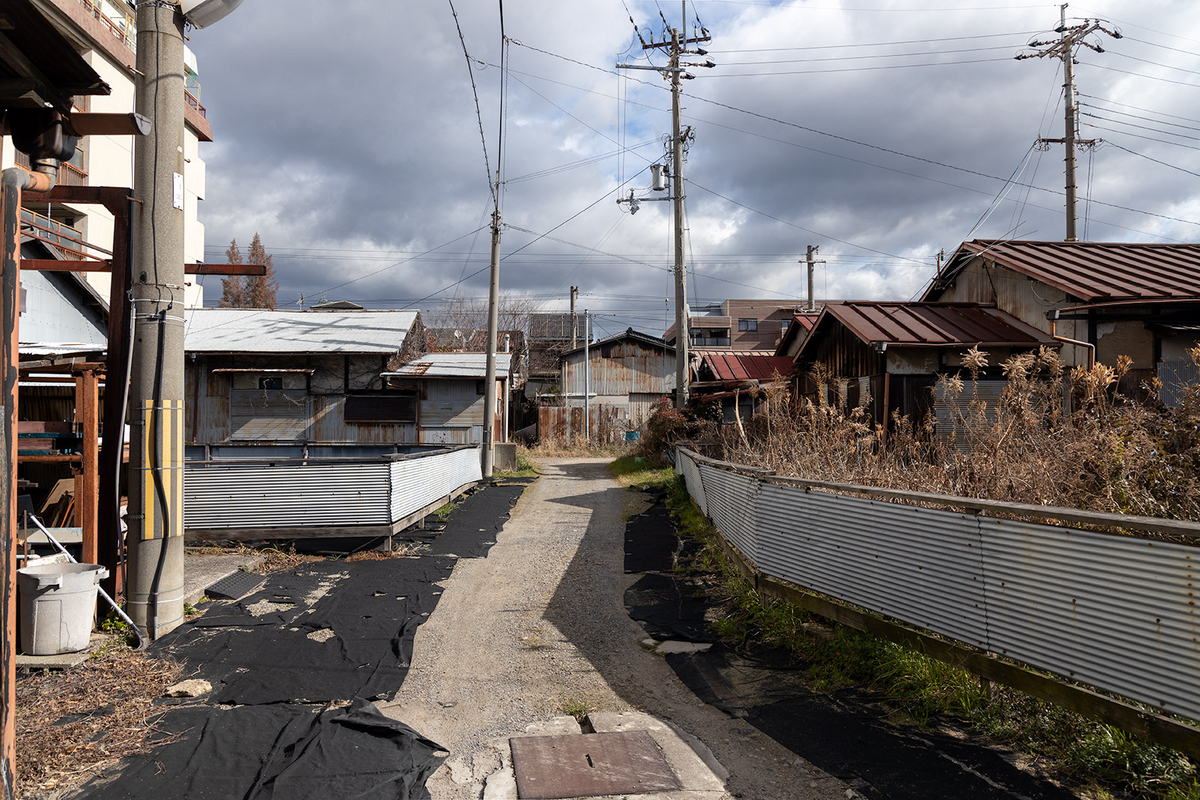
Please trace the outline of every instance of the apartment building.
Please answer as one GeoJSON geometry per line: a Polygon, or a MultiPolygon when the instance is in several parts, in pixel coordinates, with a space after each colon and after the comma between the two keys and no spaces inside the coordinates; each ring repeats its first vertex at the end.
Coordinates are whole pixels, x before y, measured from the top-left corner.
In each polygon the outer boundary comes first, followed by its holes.
{"type": "MultiPolygon", "coordinates": [[[[135,110],[136,25],[134,4],[125,0],[31,0],[33,4],[63,35],[112,90],[108,96],[77,97],[78,110],[102,113],[127,113],[135,110]]],[[[50,245],[61,258],[106,257],[113,238],[114,217],[101,206],[26,202],[22,211],[22,234],[50,245]]],[[[198,263],[204,261],[204,227],[198,219],[198,207],[205,194],[205,167],[198,145],[213,140],[204,105],[200,101],[200,83],[197,61],[190,49],[185,49],[186,104],[184,129],[181,137],[184,159],[184,263],[198,263]]],[[[60,166],[58,182],[65,185],[133,186],[134,136],[89,135],[81,138],[74,159],[60,166]]],[[[29,166],[26,155],[17,152],[6,135],[0,154],[0,167],[29,166]]],[[[106,299],[109,291],[109,274],[101,272],[78,273],[106,299]]],[[[189,307],[203,306],[203,291],[198,281],[189,276],[184,303],[189,307]]]]}
{"type": "MultiPolygon", "coordinates": [[[[738,350],[764,350],[773,352],[788,328],[797,309],[796,305],[783,305],[777,301],[763,300],[731,299],[719,303],[689,306],[689,346],[697,348],[716,348],[738,350]]],[[[675,328],[673,324],[665,333],[664,338],[671,345],[676,341],[675,328]]]]}

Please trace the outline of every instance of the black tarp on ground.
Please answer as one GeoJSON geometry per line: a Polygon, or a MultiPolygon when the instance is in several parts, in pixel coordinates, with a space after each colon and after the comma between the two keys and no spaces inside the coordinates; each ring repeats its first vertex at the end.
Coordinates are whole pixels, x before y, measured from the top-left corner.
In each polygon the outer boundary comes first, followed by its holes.
{"type": "MultiPolygon", "coordinates": [[[[698,698],[751,725],[809,762],[851,785],[861,796],[882,800],[933,800],[937,798],[979,798],[983,800],[1065,800],[1076,797],[1042,777],[1026,773],[1013,764],[1001,750],[933,728],[911,728],[890,723],[882,695],[857,689],[815,694],[803,680],[805,664],[795,662],[788,653],[761,648],[742,648],[736,653],[719,644],[704,652],[668,655],[665,660],[698,698]]],[[[694,641],[717,641],[705,629],[705,613],[712,601],[698,595],[700,584],[684,575],[645,574],[627,590],[624,601],[630,614],[655,638],[685,638],[694,641]]],[[[669,514],[664,510],[630,519],[639,536],[657,543],[657,558],[631,562],[627,543],[626,570],[634,562],[650,569],[669,570],[663,539],[677,536],[669,514]],[[654,524],[661,527],[656,531],[645,530],[654,524]]]]}
{"type": "Polygon", "coordinates": [[[523,492],[535,479],[507,479],[469,494],[456,505],[447,521],[446,529],[429,543],[428,553],[466,558],[485,557],[496,539],[497,535],[509,518],[512,509],[523,492]]]}
{"type": "Polygon", "coordinates": [[[165,716],[157,725],[163,736],[183,736],[183,740],[158,748],[152,756],[133,759],[116,782],[86,786],[84,797],[112,800],[210,800],[350,800],[419,800],[430,797],[424,783],[446,757],[440,747],[402,723],[386,718],[368,702],[358,699],[348,707],[326,710],[294,705],[255,706],[224,709],[202,706],[178,709],[165,716]]]}
{"type": "Polygon", "coordinates": [[[676,552],[679,548],[679,540],[672,525],[669,512],[661,502],[657,502],[652,507],[642,514],[630,518],[626,525],[625,538],[625,555],[624,568],[626,573],[669,572],[674,568],[676,552]]]}
{"type": "Polygon", "coordinates": [[[258,591],[240,601],[210,604],[204,615],[155,642],[150,653],[186,661],[190,672],[214,683],[208,703],[242,704],[232,709],[202,703],[171,709],[154,723],[169,738],[147,758],[134,759],[115,780],[85,787],[85,797],[125,800],[223,799],[260,800],[325,799],[402,800],[429,798],[423,784],[444,758],[439,747],[402,724],[385,718],[363,698],[391,696],[400,688],[411,660],[415,630],[432,612],[457,558],[486,556],[526,483],[488,487],[469,496],[450,514],[445,532],[418,556],[359,562],[329,561],[310,563],[270,576],[258,591]],[[326,710],[308,704],[354,699],[350,708],[326,710]]]}
{"type": "Polygon", "coordinates": [[[441,591],[434,583],[448,578],[455,562],[447,557],[420,557],[356,562],[319,561],[269,576],[262,589],[237,602],[216,603],[205,615],[160,639],[152,649],[186,663],[190,673],[214,683],[212,702],[244,705],[296,701],[319,702],[382,697],[396,692],[408,670],[416,628],[433,611],[441,591]]]}

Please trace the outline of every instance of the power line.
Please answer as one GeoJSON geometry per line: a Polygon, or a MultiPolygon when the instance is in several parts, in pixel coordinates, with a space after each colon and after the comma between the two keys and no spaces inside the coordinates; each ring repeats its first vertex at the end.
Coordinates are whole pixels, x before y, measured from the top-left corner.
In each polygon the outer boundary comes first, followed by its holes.
{"type": "Polygon", "coordinates": [[[703,76],[707,79],[738,78],[751,77],[770,77],[809,74],[826,74],[913,68],[922,67],[955,66],[971,64],[997,62],[1009,62],[1010,58],[986,58],[984,59],[972,59],[952,61],[853,67],[818,70],[791,70],[785,71],[729,74],[723,73],[703,76]]]}
{"type": "Polygon", "coordinates": [[[989,47],[945,50],[931,50],[901,53],[872,54],[848,56],[830,56],[814,58],[787,59],[750,61],[728,61],[722,60],[721,67],[801,63],[812,63],[890,58],[902,58],[923,56],[957,54],[999,50],[1011,50],[1011,45],[989,47]]]}
{"type": "Polygon", "coordinates": [[[765,52],[781,52],[870,47],[895,46],[901,45],[948,42],[1007,37],[1028,36],[1039,32],[1037,31],[1023,31],[1021,32],[987,34],[956,37],[947,37],[924,39],[902,40],[886,42],[860,43],[851,43],[831,45],[817,45],[781,48],[766,48],[731,50],[722,50],[716,49],[709,51],[714,54],[727,54],[765,52]]]}
{"type": "Polygon", "coordinates": [[[1119,102],[1106,98],[1086,94],[1082,93],[1078,93],[1080,97],[1085,97],[1118,106],[1174,119],[1179,119],[1200,124],[1200,119],[1181,116],[1156,110],[1148,109],[1119,102]]]}
{"type": "Polygon", "coordinates": [[[466,62],[473,94],[485,164],[485,169],[489,190],[495,200],[496,196],[496,189],[493,183],[488,156],[480,106],[472,65],[472,60],[469,54],[455,8],[452,0],[447,0],[450,6],[466,62]]]}
{"type": "Polygon", "coordinates": [[[1173,136],[1194,141],[1200,141],[1200,137],[1169,131],[1112,118],[1088,112],[1080,112],[1082,116],[1089,117],[1127,126],[1160,134],[1173,136]]]}
{"type": "Polygon", "coordinates": [[[1109,114],[1115,114],[1161,125],[1165,125],[1200,132],[1200,127],[1185,125],[1157,119],[1114,109],[1105,108],[1089,103],[1081,103],[1081,106],[1094,109],[1109,114]]]}

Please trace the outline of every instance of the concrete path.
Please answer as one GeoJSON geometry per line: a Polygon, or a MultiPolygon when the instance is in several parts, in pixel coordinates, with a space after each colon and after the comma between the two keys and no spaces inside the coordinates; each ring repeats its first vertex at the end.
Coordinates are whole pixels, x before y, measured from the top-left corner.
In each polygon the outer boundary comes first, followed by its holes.
{"type": "Polygon", "coordinates": [[[663,658],[640,645],[646,634],[624,612],[623,590],[637,577],[623,574],[625,519],[643,508],[646,501],[610,480],[603,460],[564,460],[547,463],[547,474],[525,493],[486,559],[460,560],[435,611],[416,633],[413,665],[396,700],[382,709],[446,747],[451,756],[428,783],[435,800],[513,797],[509,737],[573,729],[564,714],[590,718],[596,729],[647,729],[665,752],[685,742],[693,756],[676,751],[671,764],[691,764],[684,793],[670,793],[673,798],[744,798],[758,800],[847,797],[847,786],[810,765],[753,728],[701,702],[678,680],[663,658]],[[641,713],[617,718],[614,713],[641,713]]]}

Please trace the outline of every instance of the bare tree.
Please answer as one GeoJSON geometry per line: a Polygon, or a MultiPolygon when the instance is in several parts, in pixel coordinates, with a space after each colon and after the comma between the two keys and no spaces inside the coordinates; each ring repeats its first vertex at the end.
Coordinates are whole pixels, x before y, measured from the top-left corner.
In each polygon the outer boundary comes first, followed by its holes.
{"type": "Polygon", "coordinates": [[[276,299],[278,284],[274,274],[272,256],[267,255],[258,232],[256,232],[248,249],[247,256],[250,264],[264,264],[265,271],[262,276],[247,277],[246,284],[247,307],[275,309],[277,304],[276,299]]]}
{"type": "MultiPolygon", "coordinates": [[[[238,275],[233,275],[222,280],[223,293],[218,307],[227,308],[242,308],[247,306],[246,279],[238,275]]],[[[236,239],[231,239],[231,243],[226,252],[227,264],[243,264],[243,259],[236,239]]]]}

